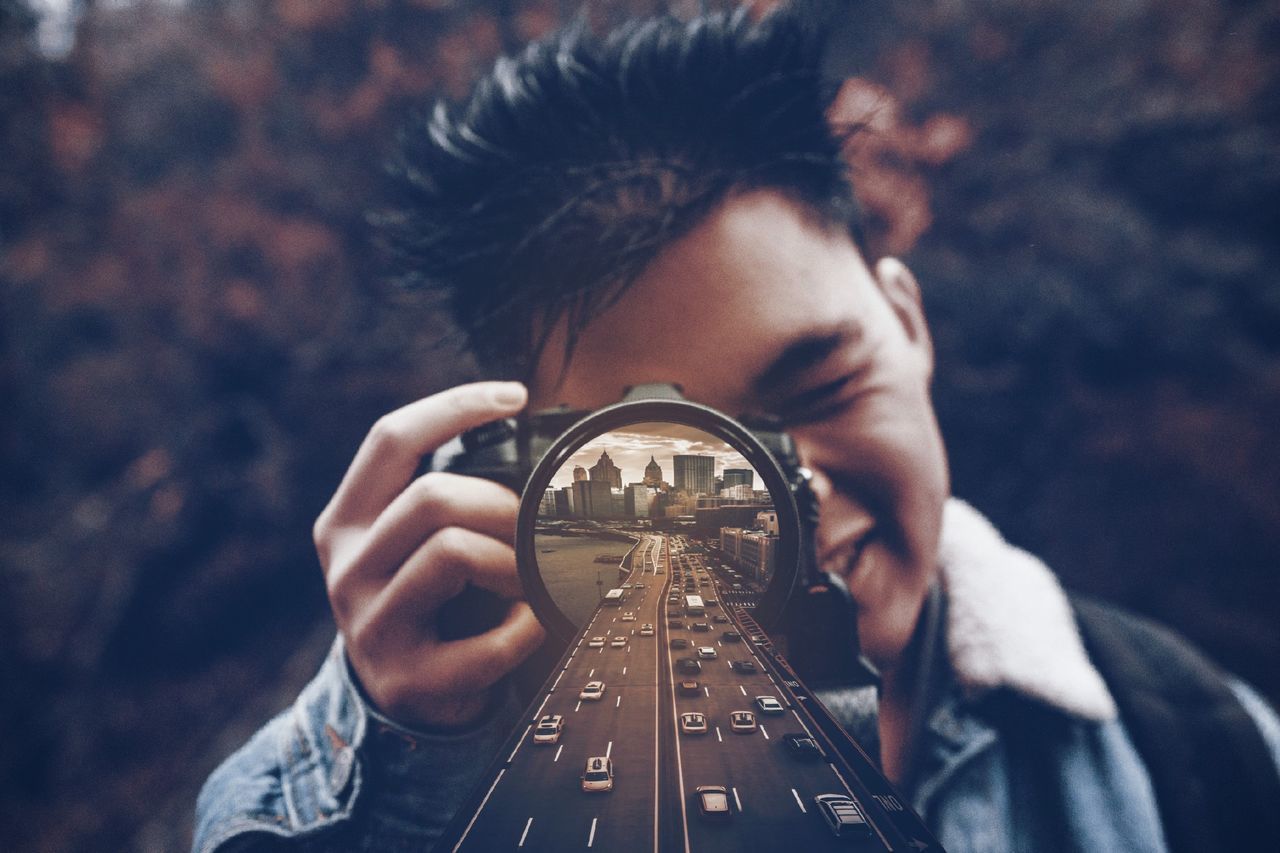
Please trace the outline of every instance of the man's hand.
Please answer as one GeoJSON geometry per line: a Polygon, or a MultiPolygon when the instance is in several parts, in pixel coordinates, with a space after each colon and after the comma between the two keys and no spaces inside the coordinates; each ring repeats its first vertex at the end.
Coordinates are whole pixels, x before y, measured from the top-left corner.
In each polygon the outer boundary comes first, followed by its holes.
{"type": "Polygon", "coordinates": [[[368,434],[336,492],[315,523],[314,538],[336,622],[344,636],[349,659],[369,697],[385,713],[408,725],[463,725],[475,719],[485,707],[489,688],[536,649],[545,634],[528,605],[521,600],[513,546],[518,500],[510,490],[486,480],[435,471],[413,479],[423,457],[463,430],[520,412],[528,397],[520,383],[482,382],[453,388],[384,415],[368,434]],[[443,642],[436,631],[439,612],[470,583],[513,600],[504,620],[492,630],[472,637],[443,642]]]}

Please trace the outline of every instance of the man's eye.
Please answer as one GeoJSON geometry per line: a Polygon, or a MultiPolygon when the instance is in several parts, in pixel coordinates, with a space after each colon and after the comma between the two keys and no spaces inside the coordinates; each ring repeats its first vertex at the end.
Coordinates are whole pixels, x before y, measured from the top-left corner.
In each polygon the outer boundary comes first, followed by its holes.
{"type": "Polygon", "coordinates": [[[850,374],[799,393],[780,403],[775,409],[775,413],[788,425],[802,425],[812,423],[833,415],[844,409],[851,402],[854,395],[848,393],[855,376],[850,374]]]}

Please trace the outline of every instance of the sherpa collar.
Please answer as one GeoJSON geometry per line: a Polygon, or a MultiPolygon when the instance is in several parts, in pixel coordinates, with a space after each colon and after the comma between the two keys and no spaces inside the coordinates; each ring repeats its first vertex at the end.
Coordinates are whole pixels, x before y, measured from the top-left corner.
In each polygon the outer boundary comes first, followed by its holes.
{"type": "Polygon", "coordinates": [[[947,594],[946,636],[950,662],[956,679],[970,696],[1003,686],[1081,718],[1102,722],[1117,717],[1116,705],[1102,677],[1088,659],[1067,596],[1051,571],[1035,556],[1006,542],[986,517],[966,503],[952,497],[945,506],[939,555],[940,575],[947,594]]]}

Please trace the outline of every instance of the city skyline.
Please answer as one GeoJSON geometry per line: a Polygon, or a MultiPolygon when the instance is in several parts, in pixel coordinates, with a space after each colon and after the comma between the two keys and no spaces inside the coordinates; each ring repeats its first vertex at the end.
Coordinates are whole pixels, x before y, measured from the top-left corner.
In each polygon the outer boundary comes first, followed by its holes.
{"type": "Polygon", "coordinates": [[[717,476],[726,468],[751,469],[755,475],[754,483],[762,488],[758,474],[742,455],[720,439],[694,427],[667,423],[645,423],[632,425],[596,437],[573,453],[553,476],[550,484],[554,489],[572,485],[574,466],[581,466],[588,469],[599,460],[601,451],[606,451],[622,473],[623,485],[641,482],[651,456],[658,462],[664,482],[673,483],[675,455],[707,455],[715,457],[715,469],[717,476]]]}

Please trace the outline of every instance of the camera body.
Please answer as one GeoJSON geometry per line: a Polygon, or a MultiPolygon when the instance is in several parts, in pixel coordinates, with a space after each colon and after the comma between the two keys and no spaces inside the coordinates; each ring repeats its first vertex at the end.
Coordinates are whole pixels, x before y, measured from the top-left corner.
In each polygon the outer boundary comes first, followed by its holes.
{"type": "MultiPolygon", "coordinates": [[[[553,459],[558,448],[573,447],[574,436],[582,436],[579,445],[593,436],[592,421],[608,412],[613,422],[632,409],[649,414],[665,400],[689,424],[730,431],[741,444],[749,444],[758,460],[764,452],[775,468],[770,494],[785,518],[795,518],[794,547],[785,548],[774,578],[754,615],[775,648],[811,688],[873,684],[878,676],[859,652],[856,606],[841,583],[817,569],[814,553],[814,532],[817,522],[817,503],[809,484],[809,472],[800,464],[790,437],[769,419],[732,419],[712,409],[685,402],[676,386],[656,384],[631,388],[620,403],[596,412],[561,407],[482,425],[461,435],[461,450],[445,462],[441,470],[495,481],[522,495],[521,522],[533,519],[545,482],[558,466],[553,459]]],[[[499,622],[506,606],[489,593],[470,587],[446,610],[440,629],[445,638],[478,633],[499,622]]],[[[523,580],[536,570],[529,526],[523,524],[516,536],[530,539],[529,543],[516,542],[523,580]]],[[[529,596],[536,613],[550,626],[535,597],[529,596]]]]}

